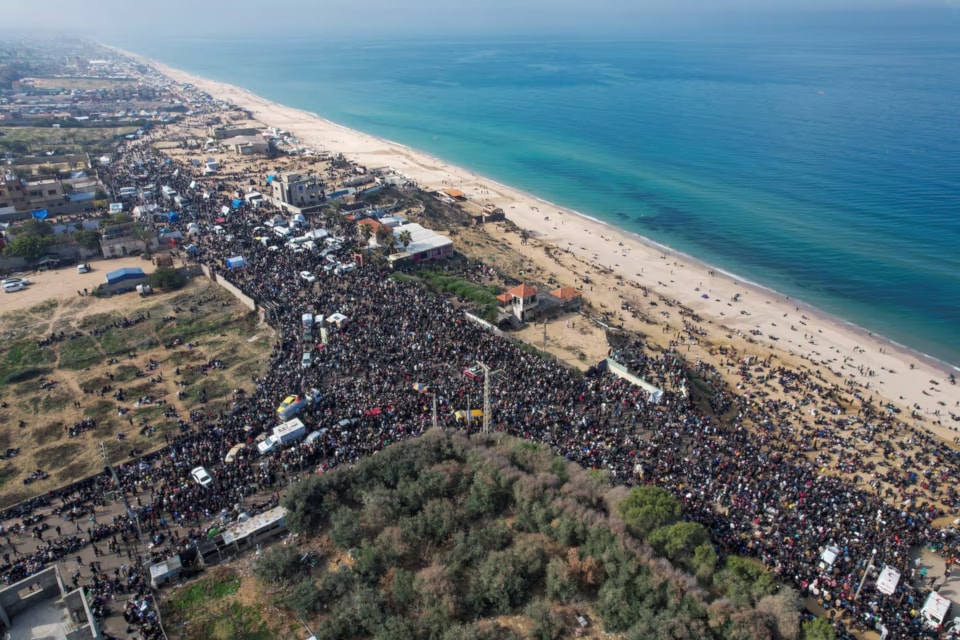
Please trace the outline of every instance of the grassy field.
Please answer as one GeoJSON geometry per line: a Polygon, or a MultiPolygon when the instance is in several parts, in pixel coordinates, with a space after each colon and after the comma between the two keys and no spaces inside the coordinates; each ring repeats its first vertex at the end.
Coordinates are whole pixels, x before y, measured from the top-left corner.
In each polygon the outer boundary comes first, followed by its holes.
{"type": "Polygon", "coordinates": [[[0,509],[103,468],[97,445],[104,440],[114,462],[126,458],[134,447],[149,450],[164,444],[164,435],[179,433],[176,418],[164,418],[163,411],[171,405],[185,420],[187,411],[198,407],[212,413],[231,405],[233,388],[252,390],[252,376],[261,374],[270,349],[269,328],[257,325],[257,318],[225,292],[201,278],[182,291],[145,298],[131,295],[102,300],[83,298],[50,300],[24,311],[0,315],[0,403],[0,455],[9,448],[20,448],[18,456],[0,460],[0,509]],[[85,418],[94,418],[96,427],[70,437],[69,427],[85,418]],[[23,479],[37,468],[50,473],[48,481],[24,484],[23,479]],[[201,375],[200,366],[215,358],[223,361],[225,367],[201,375]],[[147,404],[132,406],[141,395],[164,400],[168,405],[147,404]],[[114,326],[115,321],[149,315],[148,319],[130,326],[114,326]],[[175,380],[188,382],[186,399],[178,401],[175,380]],[[43,346],[37,342],[62,331],[66,338],[43,346]],[[121,388],[126,392],[124,402],[117,401],[112,393],[121,388]],[[150,359],[161,364],[153,371],[145,370],[150,359]],[[207,404],[199,404],[199,389],[206,391],[207,404]],[[140,432],[146,424],[156,428],[151,434],[140,432]],[[149,377],[162,373],[163,381],[154,383],[149,377]],[[109,385],[113,389],[100,395],[95,392],[109,385]],[[260,340],[249,342],[249,337],[264,333],[260,340]],[[120,407],[130,410],[124,416],[117,415],[120,407]],[[119,432],[126,434],[121,443],[116,436],[119,432]],[[175,376],[175,368],[181,367],[182,376],[175,376]]]}
{"type": "Polygon", "coordinates": [[[0,127],[0,151],[14,151],[20,154],[36,154],[55,149],[58,154],[89,152],[93,153],[98,150],[108,148],[118,138],[136,131],[136,127],[105,127],[101,128],[89,127],[77,128],[19,127],[0,127]]]}

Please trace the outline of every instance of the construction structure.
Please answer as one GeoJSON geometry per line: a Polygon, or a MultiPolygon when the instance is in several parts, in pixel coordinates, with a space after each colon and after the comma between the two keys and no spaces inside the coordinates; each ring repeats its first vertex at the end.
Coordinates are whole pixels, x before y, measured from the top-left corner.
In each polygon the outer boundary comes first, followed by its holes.
{"type": "Polygon", "coordinates": [[[13,640],[42,638],[46,640],[99,640],[102,636],[83,588],[69,589],[60,575],[59,566],[55,564],[18,582],[10,585],[0,591],[0,621],[7,631],[4,637],[13,640]]]}

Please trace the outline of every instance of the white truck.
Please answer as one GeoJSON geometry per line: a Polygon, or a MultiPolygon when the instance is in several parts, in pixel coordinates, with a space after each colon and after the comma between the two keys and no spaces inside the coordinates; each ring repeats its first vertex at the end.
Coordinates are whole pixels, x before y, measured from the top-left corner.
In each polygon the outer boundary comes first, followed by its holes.
{"type": "Polygon", "coordinates": [[[921,611],[921,618],[928,627],[935,629],[939,629],[943,624],[949,612],[951,605],[951,601],[947,598],[934,591],[929,594],[921,611]]]}
{"type": "Polygon", "coordinates": [[[283,423],[274,428],[270,436],[257,444],[258,452],[263,455],[277,448],[282,445],[294,442],[304,437],[306,433],[306,427],[302,421],[298,418],[294,418],[283,423]]]}

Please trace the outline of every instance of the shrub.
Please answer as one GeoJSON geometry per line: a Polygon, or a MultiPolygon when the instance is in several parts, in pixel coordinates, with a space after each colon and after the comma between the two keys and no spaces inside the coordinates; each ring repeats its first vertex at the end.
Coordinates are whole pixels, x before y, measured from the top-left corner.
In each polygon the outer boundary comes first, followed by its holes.
{"type": "Polygon", "coordinates": [[[361,534],[361,530],[359,516],[350,508],[343,506],[333,512],[330,518],[330,537],[337,546],[344,550],[348,550],[356,545],[360,538],[361,534]]]}
{"type": "Polygon", "coordinates": [[[305,568],[300,559],[300,552],[293,546],[275,546],[259,557],[254,566],[254,573],[256,577],[263,581],[283,586],[291,583],[305,573],[305,568]]]}
{"type": "Polygon", "coordinates": [[[173,267],[158,267],[155,271],[148,276],[148,283],[154,288],[169,291],[175,290],[183,287],[186,283],[186,277],[173,267]]]}
{"type": "Polygon", "coordinates": [[[643,486],[632,489],[626,498],[616,506],[617,512],[637,538],[645,540],[654,529],[671,524],[677,521],[681,514],[681,506],[678,500],[665,489],[654,486],[643,486]]]}
{"type": "Polygon", "coordinates": [[[284,600],[285,605],[297,612],[301,616],[305,617],[319,610],[322,601],[320,592],[312,578],[303,578],[291,589],[284,600]]]}

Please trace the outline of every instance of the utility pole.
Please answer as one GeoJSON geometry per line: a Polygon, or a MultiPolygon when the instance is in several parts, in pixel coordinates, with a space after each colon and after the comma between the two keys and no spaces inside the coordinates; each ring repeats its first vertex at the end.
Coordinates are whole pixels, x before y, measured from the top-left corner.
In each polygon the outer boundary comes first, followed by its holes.
{"type": "Polygon", "coordinates": [[[482,432],[487,435],[490,431],[491,412],[490,405],[490,381],[491,377],[501,373],[503,369],[492,371],[489,366],[478,360],[476,364],[484,370],[484,387],[483,420],[482,432]]]}
{"type": "Polygon", "coordinates": [[[435,393],[431,393],[432,399],[432,425],[434,429],[438,428],[437,402],[437,394],[435,393]]]}
{"type": "Polygon", "coordinates": [[[853,599],[855,601],[857,600],[862,589],[864,585],[869,572],[873,565],[877,550],[874,548],[867,566],[865,570],[862,578],[853,599]]]}

